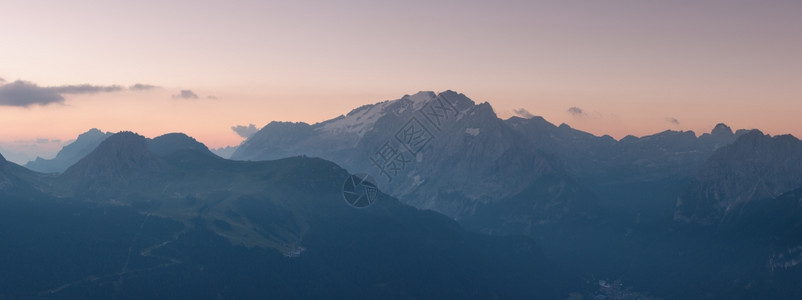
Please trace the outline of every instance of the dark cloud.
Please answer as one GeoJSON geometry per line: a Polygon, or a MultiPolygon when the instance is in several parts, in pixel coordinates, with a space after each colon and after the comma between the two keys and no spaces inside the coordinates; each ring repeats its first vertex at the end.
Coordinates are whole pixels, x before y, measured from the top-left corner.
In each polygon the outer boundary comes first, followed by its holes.
{"type": "Polygon", "coordinates": [[[670,117],[666,117],[665,120],[670,123],[677,125],[681,124],[680,123],[676,118],[670,117]]]}
{"type": "Polygon", "coordinates": [[[116,85],[106,86],[101,86],[85,84],[79,85],[67,85],[51,87],[41,87],[33,83],[20,80],[5,84],[0,85],[0,105],[26,107],[33,105],[45,106],[54,103],[63,103],[65,100],[63,95],[68,94],[88,94],[118,92],[124,90],[124,88],[116,85]]]}
{"type": "Polygon", "coordinates": [[[574,116],[580,116],[584,114],[584,112],[581,108],[577,107],[571,107],[566,111],[569,113],[574,116]]]}
{"type": "Polygon", "coordinates": [[[0,86],[0,105],[7,106],[27,107],[33,105],[45,106],[54,103],[64,103],[64,97],[54,90],[46,87],[40,87],[32,83],[18,80],[13,82],[0,86]]]}
{"type": "Polygon", "coordinates": [[[248,138],[257,132],[258,132],[258,128],[253,124],[249,124],[248,126],[241,125],[233,126],[230,128],[239,135],[244,138],[248,138]]]}
{"type": "Polygon", "coordinates": [[[47,87],[57,94],[84,94],[105,93],[122,91],[124,88],[120,86],[116,85],[106,86],[100,86],[85,84],[80,85],[69,85],[54,87],[47,87]]]}
{"type": "Polygon", "coordinates": [[[129,87],[129,90],[134,91],[142,91],[154,89],[159,88],[159,87],[154,85],[144,84],[137,83],[129,87]]]}
{"type": "Polygon", "coordinates": [[[190,90],[182,90],[181,89],[180,94],[172,95],[172,98],[175,99],[197,99],[200,97],[192,91],[190,90]]]}
{"type": "Polygon", "coordinates": [[[529,119],[534,117],[534,115],[532,114],[527,110],[523,108],[518,108],[520,109],[515,109],[513,110],[516,115],[523,118],[529,119]]]}

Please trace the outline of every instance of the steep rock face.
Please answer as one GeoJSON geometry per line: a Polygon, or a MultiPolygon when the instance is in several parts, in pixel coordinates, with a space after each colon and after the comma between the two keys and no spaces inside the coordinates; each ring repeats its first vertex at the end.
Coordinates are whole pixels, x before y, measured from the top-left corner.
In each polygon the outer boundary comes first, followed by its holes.
{"type": "MultiPolygon", "coordinates": [[[[429,146],[419,152],[414,165],[406,175],[395,177],[395,184],[388,184],[393,192],[400,195],[414,206],[436,210],[456,218],[472,215],[480,205],[503,205],[504,199],[520,193],[539,178],[555,172],[551,163],[537,152],[527,148],[521,137],[498,119],[489,104],[483,103],[466,109],[454,123],[434,137],[429,146]]],[[[529,199],[534,202],[540,199],[529,199]]]]}
{"type": "Polygon", "coordinates": [[[84,157],[90,153],[103,141],[113,134],[109,132],[106,133],[94,128],[84,133],[79,135],[77,139],[72,143],[63,147],[53,159],[46,159],[38,158],[34,161],[29,162],[24,166],[37,172],[46,173],[61,173],[84,157]]]}
{"type": "MultiPolygon", "coordinates": [[[[398,99],[360,107],[343,116],[313,125],[301,123],[270,123],[243,144],[231,158],[243,160],[262,160],[301,155],[315,156],[336,162],[353,173],[362,172],[374,175],[382,190],[416,207],[435,210],[457,219],[474,214],[478,207],[503,202],[503,199],[518,195],[540,178],[548,174],[567,177],[566,173],[558,171],[550,161],[531,148],[522,135],[498,118],[489,103],[477,104],[466,96],[452,91],[446,91],[441,93],[421,92],[398,99]]],[[[535,202],[553,198],[546,189],[545,194],[530,195],[529,201],[535,202]]],[[[578,184],[574,181],[566,180],[571,184],[578,184]]]]}
{"type": "Polygon", "coordinates": [[[772,137],[755,130],[741,136],[735,143],[717,150],[697,173],[693,180],[677,201],[675,215],[675,220],[704,224],[713,224],[723,222],[729,218],[738,218],[743,208],[753,202],[775,197],[802,185],[802,142],[790,135],[772,137]]]}

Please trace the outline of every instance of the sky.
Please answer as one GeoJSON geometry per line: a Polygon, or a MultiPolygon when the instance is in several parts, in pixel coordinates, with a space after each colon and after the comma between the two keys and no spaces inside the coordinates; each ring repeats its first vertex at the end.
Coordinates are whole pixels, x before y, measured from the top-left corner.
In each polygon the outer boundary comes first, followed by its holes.
{"type": "Polygon", "coordinates": [[[802,134],[802,1],[681,0],[663,1],[380,1],[79,1],[0,1],[0,145],[2,154],[13,152],[26,157],[53,156],[61,146],[91,128],[115,132],[129,129],[151,138],[169,132],[184,132],[213,148],[239,144],[252,123],[257,129],[274,120],[316,123],[344,114],[359,106],[394,99],[421,91],[458,91],[478,102],[489,102],[501,118],[530,113],[598,135],[643,136],[669,129],[708,132],[721,121],[735,128],[757,128],[769,134],[802,134]]]}

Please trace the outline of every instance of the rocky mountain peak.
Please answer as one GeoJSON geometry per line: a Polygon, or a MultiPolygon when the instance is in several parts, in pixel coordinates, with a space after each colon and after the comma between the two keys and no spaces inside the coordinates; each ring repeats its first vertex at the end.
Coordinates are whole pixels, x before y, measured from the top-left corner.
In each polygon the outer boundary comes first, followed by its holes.
{"type": "Polygon", "coordinates": [[[47,173],[59,173],[64,171],[71,166],[90,153],[105,139],[113,134],[109,132],[103,132],[97,128],[93,128],[88,131],[79,135],[75,141],[63,147],[53,159],[46,159],[38,158],[34,161],[28,162],[25,166],[30,169],[38,172],[47,173]]]}
{"type": "Polygon", "coordinates": [[[677,202],[675,219],[697,223],[710,224],[736,217],[743,208],[754,202],[779,196],[783,193],[802,186],[802,142],[790,135],[771,137],[756,129],[742,135],[732,144],[719,148],[700,169],[677,202]]]}
{"type": "Polygon", "coordinates": [[[86,132],[79,135],[78,138],[93,138],[102,137],[106,135],[106,133],[105,133],[100,130],[96,128],[92,128],[86,132]]]}
{"type": "Polygon", "coordinates": [[[159,156],[164,156],[183,150],[195,150],[208,155],[213,155],[213,153],[203,144],[183,133],[171,133],[160,136],[148,141],[148,149],[155,154],[159,156]]]}
{"type": "Polygon", "coordinates": [[[147,138],[132,132],[125,131],[113,135],[105,140],[93,151],[74,165],[65,171],[64,175],[71,176],[80,176],[88,178],[109,177],[125,177],[139,171],[153,171],[162,169],[162,162],[148,149],[147,138]]]}
{"type": "Polygon", "coordinates": [[[719,137],[726,138],[734,136],[734,134],[731,128],[725,124],[724,123],[720,123],[715,126],[711,132],[711,135],[715,137],[719,137]]]}

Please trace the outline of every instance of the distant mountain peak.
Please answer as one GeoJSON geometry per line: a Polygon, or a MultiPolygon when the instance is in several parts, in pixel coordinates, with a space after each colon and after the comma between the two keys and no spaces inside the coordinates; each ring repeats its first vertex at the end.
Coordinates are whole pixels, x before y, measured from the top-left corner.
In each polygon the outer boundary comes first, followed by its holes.
{"type": "Polygon", "coordinates": [[[723,123],[718,123],[711,132],[711,135],[717,137],[730,137],[734,135],[733,131],[730,127],[723,123]]]}
{"type": "Polygon", "coordinates": [[[474,114],[485,120],[485,121],[491,119],[496,119],[498,118],[494,110],[491,105],[487,102],[483,102],[475,106],[475,109],[471,112],[474,114]]]}
{"type": "Polygon", "coordinates": [[[346,115],[327,121],[317,124],[321,130],[340,133],[352,133],[362,137],[366,132],[371,130],[378,119],[384,116],[386,108],[395,102],[389,101],[385,101],[378,103],[369,105],[365,105],[353,110],[346,115]]]}
{"type": "Polygon", "coordinates": [[[195,150],[211,156],[215,156],[206,146],[195,139],[183,133],[170,133],[155,138],[147,142],[150,151],[159,156],[164,156],[183,150],[195,150]]]}
{"type": "Polygon", "coordinates": [[[412,95],[404,95],[400,100],[407,100],[411,101],[414,109],[419,109],[423,107],[427,103],[433,99],[437,96],[433,91],[421,91],[412,95]]]}
{"type": "Polygon", "coordinates": [[[464,94],[460,93],[450,90],[445,90],[447,91],[442,92],[437,95],[438,97],[442,98],[452,104],[456,109],[461,111],[469,108],[474,106],[475,102],[464,94]]]}
{"type": "Polygon", "coordinates": [[[102,131],[97,128],[91,128],[86,132],[79,135],[79,137],[82,136],[96,135],[100,135],[104,134],[102,131]]]}
{"type": "Polygon", "coordinates": [[[130,131],[122,131],[107,138],[93,151],[74,165],[65,171],[64,175],[74,176],[76,175],[88,178],[96,178],[105,177],[110,178],[121,177],[125,177],[137,171],[150,171],[162,169],[162,162],[149,150],[147,140],[145,137],[130,131]]]}
{"type": "Polygon", "coordinates": [[[765,135],[762,131],[755,129],[754,130],[750,130],[746,132],[737,138],[733,144],[736,145],[753,144],[761,143],[772,138],[768,135],[765,135]]]}
{"type": "Polygon", "coordinates": [[[678,200],[675,215],[676,220],[707,224],[723,221],[726,217],[737,217],[743,207],[753,202],[775,197],[802,185],[802,142],[790,135],[772,137],[757,130],[751,130],[743,134],[732,143],[716,150],[699,170],[692,181],[678,200]]]}
{"type": "Polygon", "coordinates": [[[45,159],[39,158],[26,164],[25,167],[38,172],[47,173],[59,173],[64,171],[71,166],[90,153],[104,140],[113,134],[109,132],[103,132],[95,127],[79,135],[76,140],[62,148],[53,159],[45,159]]]}
{"type": "Polygon", "coordinates": [[[128,154],[144,152],[149,152],[147,148],[147,140],[145,137],[130,131],[122,131],[111,136],[101,143],[90,155],[98,155],[108,151],[115,151],[121,154],[128,154]]]}

